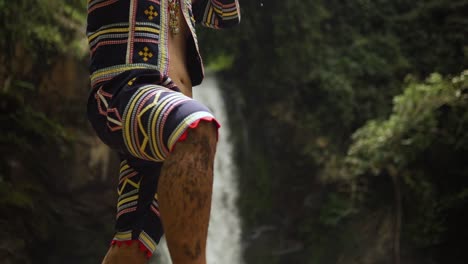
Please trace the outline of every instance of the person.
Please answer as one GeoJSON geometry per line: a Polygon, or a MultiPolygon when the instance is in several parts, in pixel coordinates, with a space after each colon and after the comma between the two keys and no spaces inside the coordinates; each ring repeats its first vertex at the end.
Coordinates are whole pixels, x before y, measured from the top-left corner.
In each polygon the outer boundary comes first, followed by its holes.
{"type": "Polygon", "coordinates": [[[206,106],[192,99],[192,87],[201,83],[204,73],[195,28],[196,23],[212,28],[224,28],[236,25],[240,20],[239,0],[88,0],[87,35],[91,54],[90,69],[91,89],[87,109],[88,119],[101,140],[117,152],[121,160],[118,188],[117,212],[115,225],[116,231],[103,263],[147,263],[149,257],[153,254],[162,235],[165,234],[173,264],[206,263],[206,245],[213,178],[213,164],[219,124],[206,106]]]}

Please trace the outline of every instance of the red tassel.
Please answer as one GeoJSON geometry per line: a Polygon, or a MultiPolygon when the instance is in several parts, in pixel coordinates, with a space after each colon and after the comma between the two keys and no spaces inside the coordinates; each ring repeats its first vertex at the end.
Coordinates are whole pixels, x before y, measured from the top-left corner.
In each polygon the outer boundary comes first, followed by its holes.
{"type": "MultiPolygon", "coordinates": [[[[217,121],[217,120],[211,117],[204,117],[202,118],[197,120],[188,126],[187,128],[181,136],[179,137],[178,142],[182,142],[186,140],[187,138],[189,129],[193,129],[199,126],[200,121],[204,121],[213,122],[216,126],[218,130],[220,127],[220,125],[217,121]]],[[[174,149],[176,144],[175,143],[173,147],[170,151],[172,152],[174,149]]],[[[218,138],[218,131],[217,132],[217,140],[218,138]]]]}
{"type": "Polygon", "coordinates": [[[117,245],[119,247],[123,246],[121,245],[125,245],[129,246],[135,242],[139,244],[139,247],[140,251],[144,253],[148,259],[152,256],[152,252],[147,248],[146,247],[141,241],[137,240],[132,240],[122,241],[112,240],[111,242],[111,246],[117,245]]]}

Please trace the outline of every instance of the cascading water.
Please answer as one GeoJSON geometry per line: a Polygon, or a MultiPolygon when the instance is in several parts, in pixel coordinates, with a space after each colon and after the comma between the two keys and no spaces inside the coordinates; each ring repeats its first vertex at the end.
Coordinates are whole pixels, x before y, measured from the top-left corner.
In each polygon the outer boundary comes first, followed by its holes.
{"type": "MultiPolygon", "coordinates": [[[[215,159],[213,196],[207,248],[207,260],[209,264],[215,264],[219,263],[228,264],[242,264],[241,237],[240,221],[236,204],[238,192],[235,170],[232,154],[232,145],[229,140],[229,129],[226,111],[225,111],[223,99],[219,90],[216,79],[213,75],[208,74],[205,78],[202,85],[194,89],[194,98],[202,102],[209,107],[222,125],[219,132],[219,140],[215,159]]],[[[171,262],[164,238],[160,244],[157,254],[150,263],[157,264],[170,264],[171,262]]]]}

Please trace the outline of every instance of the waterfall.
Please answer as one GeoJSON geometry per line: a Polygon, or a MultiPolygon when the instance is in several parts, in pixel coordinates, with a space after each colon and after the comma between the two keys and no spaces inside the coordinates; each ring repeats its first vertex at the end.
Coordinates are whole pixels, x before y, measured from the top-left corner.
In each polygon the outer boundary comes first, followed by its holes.
{"type": "MultiPolygon", "coordinates": [[[[238,192],[234,163],[232,155],[232,145],[229,139],[230,135],[229,126],[222,96],[215,78],[212,74],[208,74],[205,78],[201,86],[194,88],[194,98],[203,103],[211,109],[221,124],[219,135],[219,140],[215,159],[214,176],[213,196],[207,246],[207,260],[208,264],[215,264],[219,263],[228,264],[243,264],[241,250],[241,234],[240,221],[236,204],[238,192]]],[[[171,262],[164,238],[160,244],[155,257],[151,263],[156,264],[170,264],[171,262]]]]}

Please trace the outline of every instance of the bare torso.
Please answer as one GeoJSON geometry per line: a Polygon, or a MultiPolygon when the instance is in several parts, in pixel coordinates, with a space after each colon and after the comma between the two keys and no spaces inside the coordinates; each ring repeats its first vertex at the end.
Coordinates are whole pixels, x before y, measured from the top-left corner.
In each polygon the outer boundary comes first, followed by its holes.
{"type": "Polygon", "coordinates": [[[181,90],[183,94],[187,96],[192,97],[192,85],[186,61],[187,43],[187,38],[190,37],[190,31],[182,13],[182,9],[177,12],[179,23],[180,30],[178,34],[173,34],[170,30],[169,35],[169,76],[181,90]]]}

